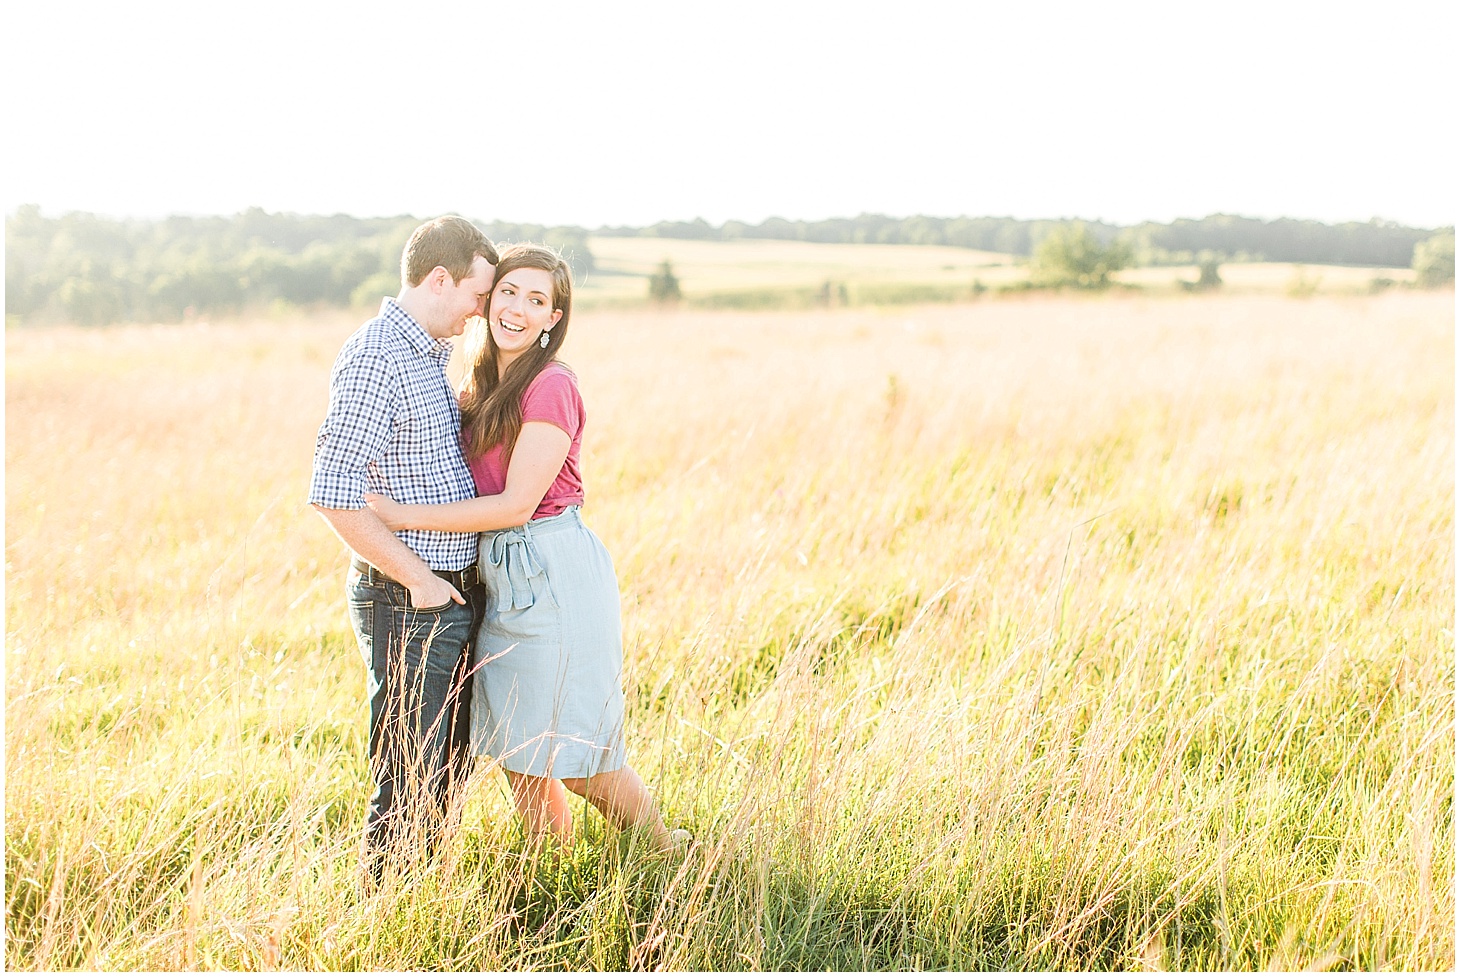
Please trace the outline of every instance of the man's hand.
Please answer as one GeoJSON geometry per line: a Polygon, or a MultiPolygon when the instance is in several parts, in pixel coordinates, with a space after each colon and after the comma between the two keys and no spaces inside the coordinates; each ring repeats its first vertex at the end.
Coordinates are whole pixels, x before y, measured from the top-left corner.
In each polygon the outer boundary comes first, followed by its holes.
{"type": "Polygon", "coordinates": [[[450,583],[432,573],[428,579],[423,579],[416,585],[408,586],[412,607],[418,609],[440,609],[451,603],[465,604],[464,598],[450,583]]]}
{"type": "Polygon", "coordinates": [[[464,598],[450,583],[433,573],[429,566],[388,530],[371,509],[339,510],[315,506],[316,509],[346,545],[356,554],[408,589],[412,606],[421,609],[439,609],[451,603],[465,604],[464,598]]]}
{"type": "Polygon", "coordinates": [[[388,496],[366,492],[365,499],[368,507],[390,531],[394,532],[409,528],[404,523],[406,508],[403,504],[397,502],[388,496]]]}

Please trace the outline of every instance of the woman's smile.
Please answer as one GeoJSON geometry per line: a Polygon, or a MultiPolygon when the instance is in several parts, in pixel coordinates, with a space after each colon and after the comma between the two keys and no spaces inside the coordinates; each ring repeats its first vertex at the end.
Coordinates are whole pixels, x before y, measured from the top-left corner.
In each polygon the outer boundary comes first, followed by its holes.
{"type": "Polygon", "coordinates": [[[553,307],[553,281],[551,273],[542,269],[529,267],[514,269],[502,276],[492,291],[489,307],[488,323],[499,354],[499,366],[504,369],[506,364],[539,343],[542,335],[553,328],[561,317],[561,312],[553,307]]]}

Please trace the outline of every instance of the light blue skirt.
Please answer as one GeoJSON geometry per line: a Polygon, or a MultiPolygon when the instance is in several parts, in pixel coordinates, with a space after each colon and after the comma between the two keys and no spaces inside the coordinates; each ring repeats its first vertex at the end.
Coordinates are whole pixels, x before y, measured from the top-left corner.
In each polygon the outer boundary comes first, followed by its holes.
{"type": "Polygon", "coordinates": [[[475,754],[494,757],[505,769],[518,773],[557,777],[585,777],[618,769],[626,763],[619,593],[612,561],[600,540],[582,521],[576,506],[560,514],[509,529],[480,534],[478,565],[487,588],[487,609],[476,641],[470,736],[475,754]]]}

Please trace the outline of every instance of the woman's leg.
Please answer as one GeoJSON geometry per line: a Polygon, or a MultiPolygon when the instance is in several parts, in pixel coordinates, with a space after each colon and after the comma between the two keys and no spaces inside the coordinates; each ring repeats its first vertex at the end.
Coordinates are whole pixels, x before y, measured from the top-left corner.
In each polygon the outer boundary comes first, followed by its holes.
{"type": "Polygon", "coordinates": [[[571,847],[573,843],[573,821],[568,798],[562,782],[553,778],[505,771],[518,810],[523,819],[527,835],[532,843],[538,843],[548,833],[562,846],[571,847]]]}
{"type": "Polygon", "coordinates": [[[667,852],[673,850],[674,844],[658,810],[657,802],[635,770],[627,765],[617,770],[596,774],[588,778],[564,778],[562,785],[593,803],[614,826],[622,830],[632,828],[647,832],[652,842],[658,850],[667,852]]]}

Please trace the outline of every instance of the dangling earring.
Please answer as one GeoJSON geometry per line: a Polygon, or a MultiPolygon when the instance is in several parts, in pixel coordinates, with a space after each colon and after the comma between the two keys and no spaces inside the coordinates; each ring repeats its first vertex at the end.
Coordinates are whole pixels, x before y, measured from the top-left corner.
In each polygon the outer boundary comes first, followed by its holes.
{"type": "Polygon", "coordinates": [[[541,348],[545,350],[548,346],[550,341],[549,330],[544,330],[540,335],[539,343],[541,348]]]}

